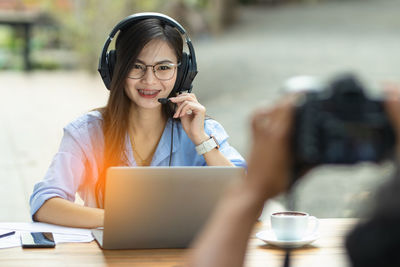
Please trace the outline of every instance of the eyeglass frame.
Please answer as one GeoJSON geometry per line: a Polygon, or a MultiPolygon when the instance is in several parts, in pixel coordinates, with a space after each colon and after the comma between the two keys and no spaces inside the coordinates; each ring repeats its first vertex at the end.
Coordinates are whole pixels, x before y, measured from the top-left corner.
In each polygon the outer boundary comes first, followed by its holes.
{"type": "Polygon", "coordinates": [[[181,65],[181,62],[175,63],[177,64],[173,63],[166,62],[164,63],[158,63],[153,65],[141,63],[142,62],[136,62],[133,64],[140,64],[146,67],[145,71],[144,71],[142,76],[137,78],[134,78],[128,75],[128,78],[131,79],[138,80],[143,78],[146,74],[148,68],[151,67],[153,71],[154,76],[158,79],[158,80],[163,81],[171,80],[173,77],[175,73],[177,68],[181,65]],[[171,77],[172,78],[164,79],[160,79],[156,74],[155,66],[159,65],[163,65],[162,64],[168,65],[174,67],[174,72],[171,77]]]}

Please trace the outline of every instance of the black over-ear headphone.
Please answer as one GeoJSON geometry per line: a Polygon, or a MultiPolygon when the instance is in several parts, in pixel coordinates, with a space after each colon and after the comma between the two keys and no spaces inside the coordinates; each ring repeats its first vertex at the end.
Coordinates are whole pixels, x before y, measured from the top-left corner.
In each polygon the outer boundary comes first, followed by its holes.
{"type": "Polygon", "coordinates": [[[116,33],[120,30],[140,20],[152,18],[158,19],[177,29],[185,38],[189,50],[189,54],[183,52],[181,61],[178,67],[177,78],[173,90],[173,92],[179,93],[183,91],[191,92],[192,88],[192,83],[197,73],[197,66],[194,49],[190,39],[185,30],[177,21],[163,14],[151,12],[144,12],[131,15],[125,18],[115,26],[109,35],[104,45],[99,61],[98,70],[107,89],[110,89],[113,71],[116,61],[116,51],[114,50],[107,51],[110,44],[116,33]]]}

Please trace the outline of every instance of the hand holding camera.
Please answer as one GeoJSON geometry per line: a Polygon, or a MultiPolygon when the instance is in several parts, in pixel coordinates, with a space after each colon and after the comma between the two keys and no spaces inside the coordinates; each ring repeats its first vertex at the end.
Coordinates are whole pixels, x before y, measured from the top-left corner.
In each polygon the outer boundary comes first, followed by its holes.
{"type": "Polygon", "coordinates": [[[251,152],[248,161],[248,179],[247,184],[253,195],[257,195],[264,202],[267,198],[275,196],[285,190],[289,185],[289,178],[291,174],[291,149],[290,144],[293,119],[293,109],[295,98],[291,96],[292,97],[286,98],[270,109],[260,109],[255,112],[252,118],[252,143],[251,152]]]}
{"type": "MultiPolygon", "coordinates": [[[[400,140],[400,88],[398,85],[394,84],[390,83],[392,84],[386,84],[384,89],[385,91],[386,98],[385,103],[385,109],[388,115],[388,117],[395,132],[396,140],[400,140]]],[[[396,155],[398,161],[400,158],[400,142],[396,141],[396,155]]]]}
{"type": "Polygon", "coordinates": [[[295,177],[304,170],[323,164],[352,164],[365,161],[378,162],[393,157],[395,145],[395,133],[385,108],[385,99],[368,97],[366,91],[358,80],[350,74],[337,77],[327,84],[302,95],[296,105],[293,132],[292,147],[294,162],[295,177]]]}
{"type": "MultiPolygon", "coordinates": [[[[308,170],[319,165],[328,164],[352,164],[365,161],[378,162],[395,157],[396,136],[400,136],[400,89],[393,85],[385,89],[385,97],[375,98],[368,96],[363,86],[353,75],[343,75],[335,78],[328,84],[312,83],[318,87],[308,88],[303,94],[286,98],[272,108],[256,112],[253,118],[253,144],[249,161],[249,172],[258,172],[249,176],[259,178],[252,182],[255,188],[264,193],[263,197],[272,197],[284,191],[308,170]]],[[[291,88],[291,91],[300,91],[301,88],[291,88]]]]}

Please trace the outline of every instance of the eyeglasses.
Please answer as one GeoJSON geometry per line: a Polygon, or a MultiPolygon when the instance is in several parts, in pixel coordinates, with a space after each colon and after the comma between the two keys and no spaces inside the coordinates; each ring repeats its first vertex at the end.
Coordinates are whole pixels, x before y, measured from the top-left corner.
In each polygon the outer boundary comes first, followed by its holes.
{"type": "Polygon", "coordinates": [[[133,67],[130,72],[128,76],[128,78],[133,79],[140,79],[144,77],[148,67],[151,67],[156,78],[160,80],[169,80],[174,76],[176,68],[180,65],[180,63],[176,64],[170,63],[161,63],[153,65],[147,65],[140,63],[134,63],[133,67]]]}

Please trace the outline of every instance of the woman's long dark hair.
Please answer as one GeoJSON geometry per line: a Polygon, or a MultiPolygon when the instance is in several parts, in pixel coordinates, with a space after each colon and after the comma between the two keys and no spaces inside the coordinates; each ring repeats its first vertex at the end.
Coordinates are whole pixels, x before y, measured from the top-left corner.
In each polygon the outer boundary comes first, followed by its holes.
{"type": "MultiPolygon", "coordinates": [[[[125,139],[128,128],[131,101],[125,92],[126,79],[135,61],[146,44],[153,40],[162,40],[167,42],[171,48],[175,51],[178,61],[182,59],[183,43],[181,34],[173,27],[157,19],[147,19],[136,22],[132,25],[120,30],[119,34],[116,41],[116,62],[112,77],[110,93],[107,105],[99,109],[103,118],[103,130],[105,147],[104,150],[104,163],[99,173],[99,177],[95,189],[96,201],[98,207],[104,207],[105,178],[107,169],[112,166],[124,166],[128,165],[127,156],[125,152],[125,139]]],[[[173,111],[172,106],[167,105],[163,105],[163,113],[167,118],[172,117],[173,111]]]]}

